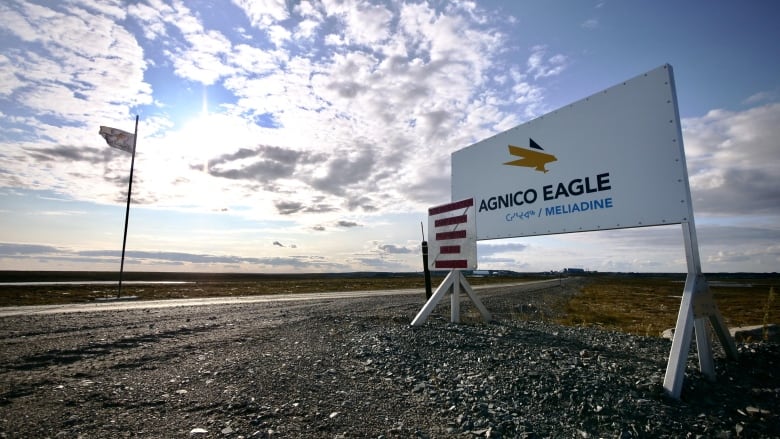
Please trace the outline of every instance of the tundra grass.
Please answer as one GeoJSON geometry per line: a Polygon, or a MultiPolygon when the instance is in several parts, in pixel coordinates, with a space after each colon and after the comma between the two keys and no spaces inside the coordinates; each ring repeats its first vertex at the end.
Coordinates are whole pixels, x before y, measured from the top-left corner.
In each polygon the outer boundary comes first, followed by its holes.
{"type": "MultiPolygon", "coordinates": [[[[639,335],[656,336],[666,329],[675,327],[685,281],[680,279],[616,276],[592,277],[578,294],[570,298],[563,306],[563,311],[556,322],[567,325],[595,326],[639,335]]],[[[712,280],[709,287],[713,297],[728,327],[734,327],[777,323],[780,319],[780,303],[774,299],[773,290],[777,282],[776,278],[712,280]]]]}
{"type": "MultiPolygon", "coordinates": [[[[424,298],[424,277],[410,275],[395,277],[320,277],[316,275],[287,277],[282,276],[257,279],[245,279],[238,275],[234,281],[223,275],[214,276],[215,280],[203,279],[203,276],[192,276],[192,282],[177,284],[123,284],[122,297],[134,296],[141,300],[182,299],[189,298],[308,293],[381,290],[388,289],[419,289],[424,298]]],[[[117,285],[68,284],[64,285],[0,285],[0,306],[18,306],[60,304],[90,302],[99,299],[117,296],[117,285]]],[[[540,277],[530,275],[526,277],[486,277],[469,279],[473,285],[505,283],[536,280],[540,277]]],[[[432,289],[436,289],[444,277],[432,276],[432,289]]],[[[188,281],[187,275],[183,274],[179,280],[188,281]]]]}
{"type": "MultiPolygon", "coordinates": [[[[598,326],[606,329],[647,336],[657,336],[664,330],[675,326],[684,285],[684,275],[620,275],[598,274],[584,277],[581,288],[574,294],[558,294],[555,287],[545,287],[543,293],[550,310],[542,310],[533,317],[566,325],[598,326]]],[[[181,284],[124,284],[122,296],[135,296],[142,300],[304,293],[390,289],[418,289],[424,295],[424,283],[421,276],[408,275],[397,277],[319,277],[313,275],[288,278],[242,279],[239,275],[236,280],[223,276],[208,277],[194,276],[192,282],[181,284]]],[[[775,289],[780,282],[780,276],[764,275],[752,277],[748,275],[743,278],[726,278],[708,277],[715,301],[728,327],[780,324],[780,300],[775,299],[775,289]]],[[[0,286],[0,306],[82,303],[117,295],[116,285],[76,285],[22,286],[0,286]]],[[[541,279],[545,277],[529,275],[524,277],[498,277],[468,278],[472,285],[507,283],[541,279]]],[[[440,284],[443,278],[435,275],[432,280],[433,289],[440,284]]],[[[473,309],[473,321],[482,321],[473,309]]],[[[518,318],[528,318],[527,312],[522,312],[518,318]]],[[[464,311],[468,315],[468,304],[464,304],[464,311]]],[[[470,321],[466,314],[463,321],[470,321]]]]}

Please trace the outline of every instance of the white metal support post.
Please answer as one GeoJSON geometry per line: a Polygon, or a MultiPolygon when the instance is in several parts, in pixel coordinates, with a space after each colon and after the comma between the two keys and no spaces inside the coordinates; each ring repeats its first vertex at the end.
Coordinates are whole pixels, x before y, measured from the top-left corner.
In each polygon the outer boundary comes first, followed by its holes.
{"type": "Polygon", "coordinates": [[[702,272],[695,228],[692,215],[689,222],[683,222],[682,227],[684,238],[688,272],[682,298],[663,386],[668,395],[676,399],[680,397],[686,364],[694,330],[695,329],[700,370],[706,378],[713,380],[715,375],[712,349],[707,322],[708,318],[715,331],[721,344],[729,358],[736,359],[737,355],[736,346],[716,306],[706,280],[702,272]]]}
{"type": "Polygon", "coordinates": [[[430,314],[436,306],[447,293],[451,293],[451,323],[460,323],[460,293],[461,287],[477,308],[485,321],[488,322],[492,320],[492,316],[482,303],[460,270],[451,270],[439,286],[413,320],[411,326],[420,326],[425,323],[430,314]]]}
{"type": "Polygon", "coordinates": [[[451,323],[460,323],[460,270],[453,270],[458,272],[454,275],[456,276],[452,283],[452,289],[450,297],[451,307],[451,323]]]}

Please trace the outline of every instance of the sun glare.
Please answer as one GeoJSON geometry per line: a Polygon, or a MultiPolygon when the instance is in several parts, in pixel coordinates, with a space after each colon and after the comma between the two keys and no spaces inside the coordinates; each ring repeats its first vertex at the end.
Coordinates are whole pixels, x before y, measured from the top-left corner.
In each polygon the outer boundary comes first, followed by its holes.
{"type": "Polygon", "coordinates": [[[176,148],[180,150],[183,157],[190,159],[195,163],[202,163],[204,173],[208,171],[208,160],[220,155],[233,152],[241,147],[245,147],[250,144],[248,128],[241,120],[226,115],[202,113],[184,124],[181,130],[173,136],[173,142],[176,148]]]}

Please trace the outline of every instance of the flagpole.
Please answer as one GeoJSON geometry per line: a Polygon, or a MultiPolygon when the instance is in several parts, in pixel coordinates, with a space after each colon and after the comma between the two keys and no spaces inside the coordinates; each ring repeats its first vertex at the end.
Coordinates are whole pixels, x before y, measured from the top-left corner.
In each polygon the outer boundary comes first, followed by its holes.
{"type": "Polygon", "coordinates": [[[127,233],[132,186],[133,180],[134,162],[137,138],[139,118],[139,114],[136,117],[134,134],[129,183],[125,216],[123,240],[121,258],[117,298],[121,297],[125,253],[127,233]]]}

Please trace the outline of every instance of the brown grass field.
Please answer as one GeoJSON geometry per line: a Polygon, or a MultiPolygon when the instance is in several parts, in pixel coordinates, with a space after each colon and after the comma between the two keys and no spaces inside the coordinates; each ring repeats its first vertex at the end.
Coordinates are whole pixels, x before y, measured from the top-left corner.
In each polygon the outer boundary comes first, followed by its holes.
{"type": "MultiPolygon", "coordinates": [[[[139,273],[126,273],[125,281],[131,282],[137,280],[186,282],[175,284],[123,284],[122,297],[134,296],[141,300],[182,299],[191,298],[283,294],[418,288],[424,293],[424,281],[422,275],[414,276],[409,274],[373,276],[359,275],[243,275],[209,274],[170,274],[150,273],[146,276],[139,273]]],[[[0,273],[0,306],[18,306],[81,303],[117,296],[116,274],[90,273],[80,278],[66,278],[46,273],[39,277],[31,276],[23,277],[18,273],[4,276],[0,273]],[[55,281],[77,282],[83,279],[113,281],[113,285],[67,284],[53,285],[2,285],[3,282],[55,281]]],[[[539,277],[529,276],[520,278],[508,278],[496,277],[472,279],[474,285],[489,283],[503,283],[537,279],[539,277]]],[[[432,283],[434,290],[444,277],[432,276],[432,283]]]]}
{"type": "MultiPolygon", "coordinates": [[[[557,322],[568,325],[592,325],[639,335],[658,335],[664,330],[675,326],[684,284],[684,277],[622,276],[596,276],[582,288],[580,294],[572,298],[564,305],[563,316],[557,322]]],[[[780,322],[780,301],[776,296],[779,277],[773,276],[742,277],[722,279],[712,275],[709,279],[711,293],[728,327],[735,327],[768,324],[780,322]]]]}
{"type": "MultiPolygon", "coordinates": [[[[555,321],[562,324],[595,326],[634,334],[656,336],[665,329],[674,327],[684,284],[684,275],[590,274],[584,276],[580,292],[565,300],[555,300],[554,290],[544,293],[553,298],[551,305],[557,309],[555,321]]],[[[136,296],[140,300],[280,294],[389,289],[420,289],[422,295],[425,287],[422,275],[406,274],[367,275],[363,274],[328,275],[267,275],[126,273],[125,280],[172,280],[188,282],[177,284],[127,284],[123,286],[122,296],[136,296]]],[[[742,275],[713,275],[708,278],[715,301],[729,327],[780,323],[780,298],[776,297],[780,279],[779,275],[746,274],[742,275]]],[[[0,285],[0,306],[12,306],[79,303],[117,296],[116,285],[69,284],[65,285],[14,286],[0,285]]],[[[0,282],[48,281],[115,280],[117,273],[54,273],[2,272],[0,282]]],[[[502,277],[498,276],[469,278],[469,282],[476,285],[535,280],[551,276],[529,275],[502,277]]],[[[434,290],[443,278],[435,275],[432,280],[434,290]]]]}

